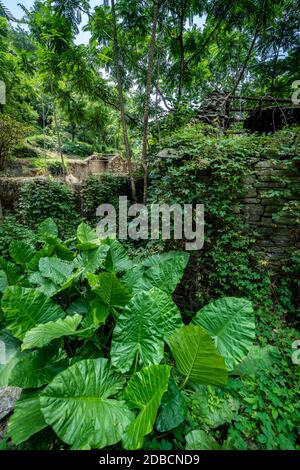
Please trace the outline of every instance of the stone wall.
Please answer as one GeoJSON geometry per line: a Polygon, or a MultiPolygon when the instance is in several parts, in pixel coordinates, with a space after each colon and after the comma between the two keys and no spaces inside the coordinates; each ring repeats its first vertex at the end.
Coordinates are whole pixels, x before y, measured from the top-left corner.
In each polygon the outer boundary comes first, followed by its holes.
{"type": "Polygon", "coordinates": [[[107,155],[95,154],[84,160],[68,160],[67,165],[68,171],[68,175],[75,177],[78,181],[82,181],[88,178],[89,176],[97,174],[101,174],[109,172],[119,175],[124,176],[128,175],[128,170],[126,161],[119,155],[107,155]]]}
{"type": "Polygon", "coordinates": [[[247,189],[245,196],[241,199],[241,203],[239,212],[241,217],[258,233],[256,249],[268,263],[271,267],[275,268],[279,266],[286,257],[287,254],[293,247],[300,248],[300,230],[299,221],[295,215],[287,213],[283,215],[282,210],[287,204],[294,205],[300,204],[300,175],[298,170],[287,160],[263,160],[251,159],[250,163],[251,171],[250,176],[245,179],[244,183],[247,189]]]}
{"type": "Polygon", "coordinates": [[[44,181],[48,178],[42,177],[0,177],[0,199],[2,203],[3,209],[12,211],[16,211],[19,197],[20,189],[24,184],[28,183],[32,183],[36,181],[44,181]]]}

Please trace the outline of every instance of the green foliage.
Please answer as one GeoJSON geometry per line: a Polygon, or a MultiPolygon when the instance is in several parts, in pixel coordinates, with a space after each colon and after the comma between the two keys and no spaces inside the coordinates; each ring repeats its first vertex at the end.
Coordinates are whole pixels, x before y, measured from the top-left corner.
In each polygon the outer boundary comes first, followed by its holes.
{"type": "Polygon", "coordinates": [[[37,181],[25,184],[21,186],[18,209],[21,220],[29,227],[34,228],[46,218],[51,217],[57,224],[62,235],[67,236],[72,233],[78,221],[78,217],[75,204],[74,196],[70,189],[64,184],[57,182],[45,180],[46,181],[37,181]]]}
{"type": "Polygon", "coordinates": [[[4,115],[0,115],[0,144],[1,142],[0,151],[0,171],[4,170],[5,165],[15,145],[19,144],[24,136],[24,128],[21,123],[20,123],[8,116],[4,115]]]}
{"type": "MultiPolygon", "coordinates": [[[[218,352],[209,333],[199,326],[183,326],[181,315],[171,296],[182,277],[188,258],[184,253],[171,252],[144,258],[142,265],[145,281],[133,290],[128,286],[128,274],[141,264],[139,259],[130,260],[121,244],[115,240],[97,238],[95,232],[85,224],[78,227],[76,240],[69,246],[56,237],[58,232],[55,222],[48,218],[38,228],[39,247],[35,250],[21,242],[13,241],[9,251],[16,264],[3,261],[1,267],[6,280],[1,297],[1,339],[7,347],[6,361],[0,370],[0,384],[17,386],[29,391],[23,393],[9,422],[9,435],[17,445],[32,441],[36,433],[41,435],[44,428],[50,426],[62,442],[74,449],[106,448],[120,442],[125,449],[134,450],[149,446],[173,446],[162,441],[153,442],[154,431],[172,433],[185,423],[189,432],[188,397],[197,382],[225,386],[228,376],[224,359],[218,352]],[[165,267],[170,263],[176,276],[170,281],[172,270],[165,267]]],[[[231,299],[233,320],[240,307],[241,299],[231,299]]],[[[222,312],[221,306],[213,313],[218,317],[222,312]]],[[[231,341],[238,340],[235,330],[231,341]]],[[[229,343],[230,330],[226,336],[229,343]]]]}
{"type": "Polygon", "coordinates": [[[48,164],[48,172],[53,176],[62,176],[64,173],[64,168],[62,162],[58,161],[48,164]]]}
{"type": "Polygon", "coordinates": [[[124,178],[112,175],[103,175],[99,176],[93,176],[87,179],[83,184],[81,190],[81,211],[83,216],[89,221],[93,223],[97,221],[96,212],[97,208],[102,204],[111,204],[118,208],[118,196],[122,194],[122,189],[124,189],[124,194],[127,194],[127,183],[124,178]]]}
{"type": "Polygon", "coordinates": [[[93,154],[93,150],[94,150],[92,145],[82,142],[77,142],[75,143],[71,142],[67,142],[62,145],[62,151],[67,155],[75,155],[81,157],[87,157],[93,154]]]}
{"type": "Polygon", "coordinates": [[[9,247],[12,241],[13,240],[26,241],[28,244],[33,245],[37,242],[37,238],[36,233],[24,225],[19,223],[14,216],[9,215],[4,218],[4,222],[0,226],[0,251],[2,256],[9,257],[9,247]]]}
{"type": "Polygon", "coordinates": [[[27,159],[39,158],[39,154],[36,149],[31,146],[27,144],[22,144],[24,145],[19,145],[15,146],[11,154],[14,158],[23,159],[29,158],[27,159]]]}
{"type": "Polygon", "coordinates": [[[235,365],[242,361],[247,355],[255,337],[255,328],[253,308],[251,302],[244,299],[228,298],[224,298],[211,303],[200,310],[197,314],[193,321],[198,325],[203,327],[214,339],[215,345],[218,351],[222,354],[225,359],[226,365],[230,371],[235,365]],[[239,334],[242,330],[243,334],[239,334]],[[234,337],[235,341],[231,341],[234,337]]]}

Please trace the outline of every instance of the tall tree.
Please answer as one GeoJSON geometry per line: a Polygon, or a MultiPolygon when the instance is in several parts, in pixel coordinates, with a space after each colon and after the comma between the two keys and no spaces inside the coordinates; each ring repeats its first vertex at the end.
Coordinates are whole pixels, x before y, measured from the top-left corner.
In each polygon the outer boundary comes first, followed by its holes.
{"type": "Polygon", "coordinates": [[[152,80],[154,64],[154,57],[155,51],[156,37],[158,18],[159,9],[162,3],[162,0],[153,0],[153,13],[152,24],[151,39],[149,47],[148,56],[147,76],[146,87],[145,107],[144,111],[143,130],[142,158],[144,174],[144,188],[143,197],[144,205],[147,201],[148,183],[148,139],[149,121],[150,105],[152,84],[152,80]]]}
{"type": "Polygon", "coordinates": [[[113,24],[113,40],[114,56],[115,70],[117,81],[118,92],[120,113],[123,132],[124,145],[128,167],[131,185],[132,196],[134,201],[138,200],[137,199],[135,181],[133,173],[132,158],[132,148],[128,133],[127,122],[126,118],[125,105],[122,80],[121,63],[119,44],[118,37],[118,28],[115,5],[115,1],[111,0],[111,8],[113,24]]]}

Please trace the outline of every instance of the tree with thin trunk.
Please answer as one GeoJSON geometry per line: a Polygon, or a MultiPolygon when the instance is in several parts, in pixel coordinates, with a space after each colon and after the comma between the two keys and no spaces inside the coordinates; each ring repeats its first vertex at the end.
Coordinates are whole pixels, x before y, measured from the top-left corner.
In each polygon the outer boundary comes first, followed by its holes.
{"type": "Polygon", "coordinates": [[[155,49],[158,18],[159,9],[162,3],[162,0],[153,0],[153,14],[152,23],[151,38],[148,53],[147,79],[146,86],[146,95],[144,112],[143,129],[142,161],[143,165],[144,175],[144,184],[143,201],[145,205],[147,201],[148,185],[148,141],[149,119],[150,112],[151,90],[152,80],[154,65],[154,59],[155,49]]]}
{"type": "Polygon", "coordinates": [[[114,52],[115,70],[117,81],[119,104],[121,119],[125,151],[127,162],[130,179],[132,196],[133,200],[136,202],[137,198],[135,182],[133,173],[132,158],[133,154],[130,139],[128,134],[128,130],[126,118],[125,105],[121,69],[121,62],[119,45],[118,36],[118,29],[115,6],[115,1],[111,0],[111,8],[113,23],[113,44],[114,52]]]}
{"type": "Polygon", "coordinates": [[[51,92],[53,101],[52,105],[53,111],[54,122],[57,136],[58,148],[61,160],[62,166],[63,175],[65,176],[66,174],[66,170],[64,158],[62,148],[61,131],[57,113],[57,109],[54,94],[53,88],[53,84],[51,81],[51,92]]]}

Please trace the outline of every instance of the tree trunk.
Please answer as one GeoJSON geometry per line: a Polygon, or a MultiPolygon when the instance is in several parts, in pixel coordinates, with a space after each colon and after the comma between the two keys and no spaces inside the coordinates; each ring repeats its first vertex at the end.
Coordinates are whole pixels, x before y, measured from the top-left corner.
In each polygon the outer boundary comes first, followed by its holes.
{"type": "Polygon", "coordinates": [[[56,105],[53,90],[53,85],[51,82],[51,90],[53,101],[53,112],[54,120],[56,131],[58,142],[58,147],[61,159],[63,175],[65,176],[66,175],[66,171],[64,158],[62,150],[61,134],[58,119],[56,105]]]}
{"type": "Polygon", "coordinates": [[[142,158],[144,173],[144,186],[143,201],[145,205],[147,201],[148,185],[148,139],[149,119],[150,109],[151,89],[152,77],[153,73],[154,55],[155,49],[156,37],[158,18],[158,13],[160,4],[159,0],[153,0],[153,15],[151,36],[151,40],[148,53],[148,65],[147,74],[146,95],[144,115],[143,138],[142,154],[142,158]]]}
{"type": "Polygon", "coordinates": [[[114,49],[115,71],[117,79],[119,105],[121,117],[121,122],[122,126],[125,151],[130,179],[132,196],[134,202],[138,201],[137,200],[136,189],[132,165],[132,148],[128,133],[126,118],[125,105],[121,73],[121,63],[119,46],[118,37],[118,32],[116,15],[115,8],[115,1],[111,0],[111,7],[113,22],[113,35],[114,49]]]}

